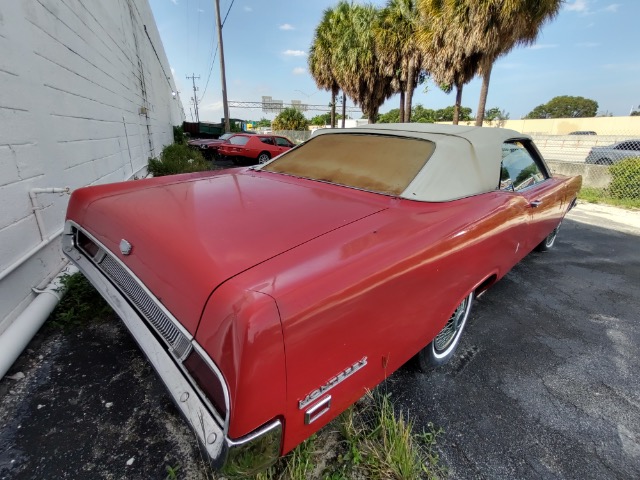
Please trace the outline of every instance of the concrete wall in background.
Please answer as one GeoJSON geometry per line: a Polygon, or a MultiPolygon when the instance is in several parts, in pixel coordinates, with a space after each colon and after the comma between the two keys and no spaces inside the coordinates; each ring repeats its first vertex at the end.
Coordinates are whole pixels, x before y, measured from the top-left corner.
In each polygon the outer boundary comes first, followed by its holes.
{"type": "MultiPolygon", "coordinates": [[[[640,116],[623,116],[621,117],[564,118],[554,119],[530,119],[484,122],[484,127],[500,127],[515,130],[522,133],[531,134],[566,135],[575,131],[595,131],[597,135],[612,136],[640,137],[640,116]]],[[[461,125],[475,125],[474,121],[469,122],[460,122],[461,125]]]]}
{"type": "Polygon", "coordinates": [[[35,188],[66,187],[73,189],[86,185],[120,181],[145,174],[148,157],[158,155],[163,146],[173,142],[172,126],[182,123],[184,115],[179,97],[172,94],[176,89],[158,32],[147,0],[52,0],[22,1],[6,0],[0,4],[0,165],[0,335],[33,299],[32,289],[60,271],[62,259],[59,242],[68,195],[61,193],[35,193],[35,188]]]}

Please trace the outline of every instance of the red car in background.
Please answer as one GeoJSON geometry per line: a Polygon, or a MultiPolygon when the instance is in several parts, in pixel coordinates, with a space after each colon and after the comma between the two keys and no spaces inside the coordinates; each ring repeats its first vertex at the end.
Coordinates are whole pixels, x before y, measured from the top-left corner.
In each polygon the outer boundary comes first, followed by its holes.
{"type": "Polygon", "coordinates": [[[233,137],[236,134],[232,133],[226,133],[215,139],[198,139],[190,140],[188,143],[189,146],[199,149],[203,155],[207,158],[217,158],[218,154],[218,149],[220,145],[227,142],[229,138],[233,137]]]}
{"type": "Polygon", "coordinates": [[[235,163],[245,163],[247,164],[264,163],[295,146],[293,142],[285,137],[269,135],[258,135],[236,134],[229,138],[225,143],[218,146],[218,154],[223,157],[231,157],[235,163]]]}

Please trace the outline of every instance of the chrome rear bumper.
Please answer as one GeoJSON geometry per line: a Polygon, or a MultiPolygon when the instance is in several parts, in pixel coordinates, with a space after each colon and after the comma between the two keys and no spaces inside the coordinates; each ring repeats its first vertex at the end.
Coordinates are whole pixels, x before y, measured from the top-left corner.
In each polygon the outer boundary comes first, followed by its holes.
{"type": "MultiPolygon", "coordinates": [[[[226,420],[221,427],[219,416],[213,413],[207,401],[201,398],[202,393],[194,387],[167,348],[153,333],[138,311],[127,298],[82,251],[75,246],[73,230],[79,226],[67,221],[62,241],[64,252],[86,277],[120,317],[163,382],[177,407],[192,427],[200,443],[209,457],[213,467],[219,470],[238,473],[249,473],[266,467],[275,462],[279,455],[282,435],[282,421],[276,420],[239,439],[231,439],[227,436],[228,424],[226,420]]],[[[102,248],[107,251],[97,240],[93,239],[102,248]]]]}

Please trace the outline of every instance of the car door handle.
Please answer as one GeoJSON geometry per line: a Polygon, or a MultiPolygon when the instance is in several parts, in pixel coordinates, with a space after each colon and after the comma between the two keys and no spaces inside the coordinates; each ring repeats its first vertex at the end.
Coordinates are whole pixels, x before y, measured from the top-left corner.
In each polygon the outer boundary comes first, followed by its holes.
{"type": "Polygon", "coordinates": [[[539,207],[542,203],[543,202],[539,200],[535,200],[529,203],[532,208],[536,208],[539,207]]]}

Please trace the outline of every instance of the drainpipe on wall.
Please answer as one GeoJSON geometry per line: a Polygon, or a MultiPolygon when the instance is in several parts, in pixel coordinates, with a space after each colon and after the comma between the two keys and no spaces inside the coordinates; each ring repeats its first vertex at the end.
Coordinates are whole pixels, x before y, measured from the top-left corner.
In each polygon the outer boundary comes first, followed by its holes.
{"type": "Polygon", "coordinates": [[[64,295],[65,289],[62,283],[62,278],[67,275],[72,275],[78,271],[76,267],[69,265],[53,279],[45,289],[36,291],[38,295],[29,305],[0,336],[0,378],[2,378],[25,348],[64,295]]]}
{"type": "Polygon", "coordinates": [[[20,257],[2,271],[0,273],[0,282],[38,252],[60,236],[63,232],[63,228],[50,235],[45,237],[45,225],[41,214],[42,208],[39,204],[37,198],[37,194],[44,193],[52,193],[71,194],[70,187],[59,188],[57,187],[50,187],[46,188],[35,188],[30,190],[29,193],[31,204],[41,238],[41,242],[20,257]]]}
{"type": "MultiPolygon", "coordinates": [[[[62,283],[62,278],[67,275],[71,275],[79,271],[75,266],[69,265],[57,274],[44,290],[32,289],[38,295],[29,305],[0,336],[0,379],[3,377],[46,320],[66,291],[62,283]]],[[[59,188],[54,186],[46,188],[35,188],[29,191],[31,203],[42,241],[0,273],[0,282],[47,245],[54,241],[63,233],[63,228],[48,237],[44,236],[45,228],[41,213],[42,208],[38,203],[37,194],[50,193],[71,194],[70,187],[59,188]]],[[[147,167],[146,164],[126,180],[130,180],[147,167]]]]}
{"type": "Polygon", "coordinates": [[[31,202],[32,208],[40,234],[42,240],[45,240],[45,230],[44,221],[41,214],[42,208],[38,203],[37,194],[49,193],[50,194],[55,193],[66,194],[70,194],[71,190],[70,187],[59,188],[57,187],[49,187],[45,188],[34,188],[29,191],[29,195],[31,202]]]}

